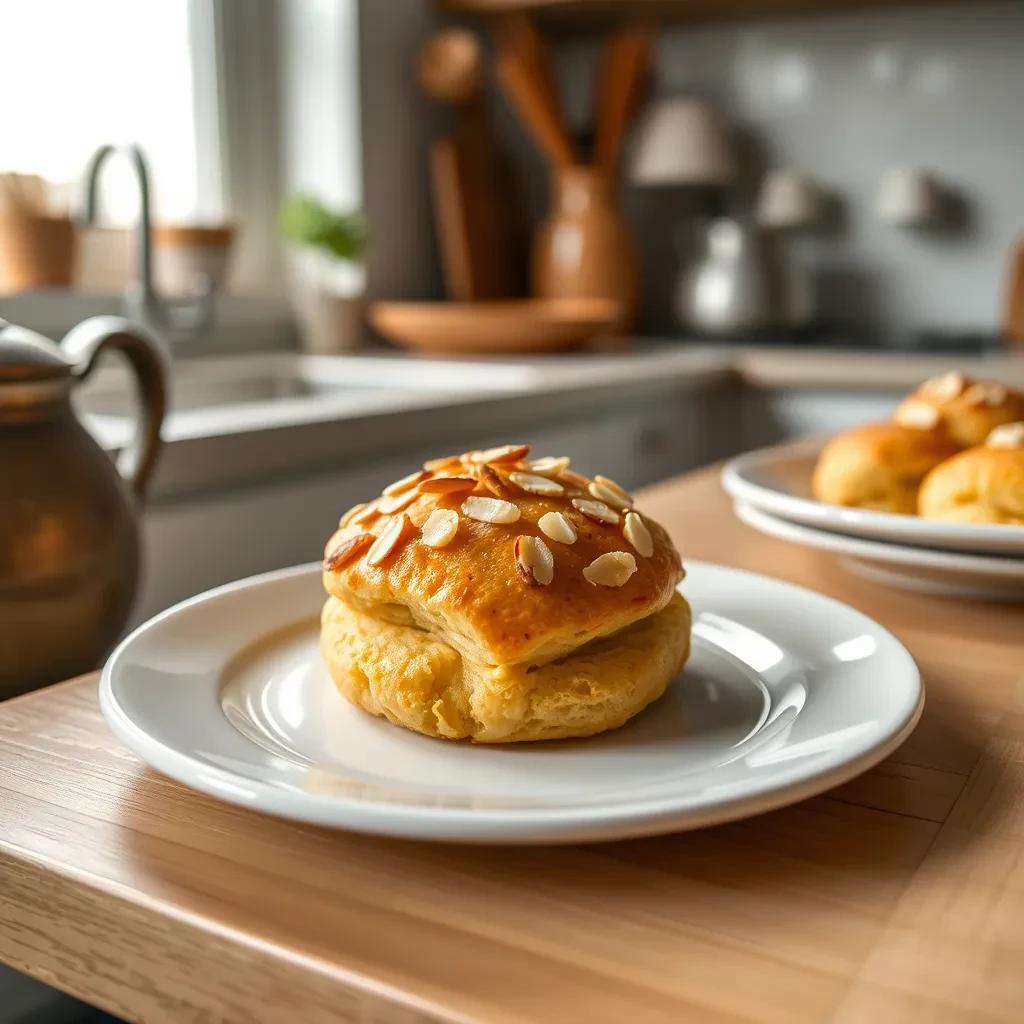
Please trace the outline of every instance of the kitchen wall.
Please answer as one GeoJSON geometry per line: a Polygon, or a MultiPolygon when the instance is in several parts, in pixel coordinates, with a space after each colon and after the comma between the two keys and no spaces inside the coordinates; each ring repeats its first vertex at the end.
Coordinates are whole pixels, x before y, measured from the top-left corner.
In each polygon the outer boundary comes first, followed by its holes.
{"type": "MultiPolygon", "coordinates": [[[[667,28],[657,48],[657,90],[663,94],[698,92],[719,100],[735,123],[749,172],[769,166],[794,165],[815,174],[839,200],[838,222],[817,237],[801,241],[799,256],[816,274],[821,314],[829,321],[854,325],[887,341],[903,341],[920,328],[975,331],[995,328],[1006,253],[1016,235],[1024,232],[1024,4],[1009,2],[964,2],[851,14],[789,18],[700,29],[667,28]],[[905,230],[882,225],[873,213],[872,200],[880,176],[888,167],[923,167],[941,175],[954,193],[954,216],[939,231],[905,230]]],[[[682,192],[630,194],[627,205],[642,237],[648,281],[645,322],[649,330],[669,330],[668,291],[675,265],[670,226],[689,201],[682,192]]],[[[577,127],[587,124],[595,42],[563,44],[559,60],[570,114],[577,127]]]]}

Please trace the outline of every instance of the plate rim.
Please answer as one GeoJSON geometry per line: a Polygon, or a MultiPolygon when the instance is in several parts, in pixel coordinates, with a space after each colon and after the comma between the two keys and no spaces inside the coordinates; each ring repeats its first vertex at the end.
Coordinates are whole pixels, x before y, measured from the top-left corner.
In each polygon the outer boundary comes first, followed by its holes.
{"type": "Polygon", "coordinates": [[[1020,579],[1024,570],[1024,560],[970,551],[955,551],[907,545],[864,537],[848,535],[794,521],[737,498],[734,502],[734,511],[739,519],[755,529],[759,529],[758,520],[767,520],[778,532],[767,529],[761,531],[794,543],[804,543],[809,547],[855,558],[868,558],[892,564],[947,570],[953,573],[971,571],[997,578],[1020,579]],[[788,531],[790,536],[783,536],[784,531],[788,531]]]}
{"type": "Polygon", "coordinates": [[[689,558],[686,566],[754,578],[785,589],[798,591],[871,625],[903,662],[907,677],[907,698],[894,714],[887,733],[855,748],[849,757],[808,774],[806,768],[791,767],[734,796],[688,802],[661,797],[609,811],[607,804],[566,808],[479,808],[420,806],[368,801],[344,796],[298,793],[199,761],[178,748],[153,737],[120,706],[114,688],[119,664],[138,638],[184,610],[243,589],[266,586],[298,576],[321,575],[318,562],[276,570],[225,584],[179,602],[137,627],[119,643],[103,667],[98,685],[100,710],[116,738],[152,768],[190,788],[228,802],[280,818],[349,831],[411,839],[489,844],[539,844],[611,840],[693,830],[768,812],[820,794],[870,769],[898,748],[918,724],[925,702],[925,684],[911,653],[887,628],[846,603],[803,586],[762,574],[689,558]]]}
{"type": "Polygon", "coordinates": [[[907,546],[995,556],[1000,551],[1003,557],[1015,557],[1010,552],[1017,549],[1024,557],[1024,526],[992,524],[949,523],[893,513],[834,505],[753,482],[747,475],[754,468],[762,468],[785,460],[816,455],[829,438],[815,437],[760,448],[731,457],[721,469],[722,487],[733,499],[791,521],[833,533],[881,541],[884,535],[905,537],[907,546]]]}

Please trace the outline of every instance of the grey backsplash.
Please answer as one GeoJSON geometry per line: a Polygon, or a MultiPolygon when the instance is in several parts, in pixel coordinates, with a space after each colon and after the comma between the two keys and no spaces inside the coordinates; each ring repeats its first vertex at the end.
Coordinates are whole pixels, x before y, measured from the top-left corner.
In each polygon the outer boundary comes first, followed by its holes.
{"type": "MultiPolygon", "coordinates": [[[[800,241],[798,256],[815,275],[821,319],[847,325],[884,343],[902,343],[922,329],[990,331],[996,328],[1007,251],[1024,226],[1024,4],[1004,0],[923,6],[889,11],[793,18],[698,29],[665,28],[657,49],[657,90],[666,94],[692,92],[714,97],[729,114],[742,140],[748,196],[761,168],[792,165],[812,173],[840,201],[840,219],[830,230],[800,241]],[[895,167],[921,167],[937,173],[957,197],[960,216],[940,230],[905,230],[882,224],[874,214],[873,195],[883,171],[895,167]]],[[[694,204],[684,191],[627,190],[626,205],[641,238],[645,267],[645,328],[658,333],[673,329],[668,294],[676,264],[671,229],[694,204]]],[[[558,64],[571,119],[578,128],[587,126],[596,42],[562,43],[558,64]]]]}

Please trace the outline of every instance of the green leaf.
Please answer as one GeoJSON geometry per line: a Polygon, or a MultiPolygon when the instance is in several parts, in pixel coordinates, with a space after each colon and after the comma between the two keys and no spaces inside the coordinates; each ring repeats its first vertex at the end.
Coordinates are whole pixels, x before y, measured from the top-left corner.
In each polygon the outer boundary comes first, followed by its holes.
{"type": "Polygon", "coordinates": [[[295,243],[323,248],[339,259],[354,262],[362,262],[367,240],[367,229],[365,219],[361,211],[333,212],[314,197],[306,194],[298,194],[285,201],[280,212],[280,230],[285,238],[295,243]]]}

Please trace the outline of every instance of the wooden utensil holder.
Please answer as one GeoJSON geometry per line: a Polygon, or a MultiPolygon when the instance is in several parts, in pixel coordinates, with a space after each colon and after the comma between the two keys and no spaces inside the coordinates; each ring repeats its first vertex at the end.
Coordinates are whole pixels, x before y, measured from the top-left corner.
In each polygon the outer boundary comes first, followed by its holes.
{"type": "Polygon", "coordinates": [[[531,261],[532,292],[538,298],[598,298],[615,300],[622,307],[622,316],[616,328],[623,333],[635,324],[638,290],[638,260],[635,245],[617,204],[612,176],[608,171],[585,165],[552,167],[551,209],[547,219],[537,227],[533,242],[531,261]]]}

